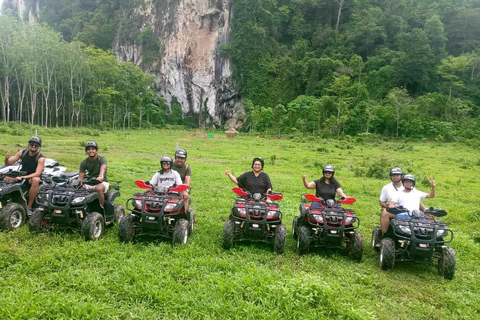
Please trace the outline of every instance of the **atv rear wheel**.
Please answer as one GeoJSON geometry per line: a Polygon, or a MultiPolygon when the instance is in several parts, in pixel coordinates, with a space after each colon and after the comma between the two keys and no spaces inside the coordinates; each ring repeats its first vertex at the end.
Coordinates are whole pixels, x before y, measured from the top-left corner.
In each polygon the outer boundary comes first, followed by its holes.
{"type": "Polygon", "coordinates": [[[30,216],[29,226],[29,230],[34,233],[38,234],[47,232],[51,227],[52,225],[51,221],[51,217],[48,211],[44,210],[40,210],[39,208],[35,209],[31,217],[30,216]]]}
{"type": "Polygon", "coordinates": [[[188,239],[188,221],[185,219],[181,219],[176,222],[173,234],[173,245],[186,244],[188,239]]]}
{"type": "Polygon", "coordinates": [[[195,223],[195,215],[194,211],[190,210],[189,213],[188,230],[189,235],[192,235],[194,231],[195,223]]]}
{"type": "Polygon", "coordinates": [[[296,241],[298,238],[298,234],[297,230],[298,222],[299,217],[297,216],[295,217],[294,218],[292,224],[292,231],[293,237],[296,241]]]}
{"type": "Polygon", "coordinates": [[[99,213],[93,212],[87,215],[83,222],[82,227],[82,233],[86,241],[95,241],[101,238],[103,235],[105,227],[104,220],[103,216],[99,213]]]}
{"type": "Polygon", "coordinates": [[[0,210],[0,230],[12,231],[13,230],[19,228],[25,224],[26,220],[26,214],[23,206],[17,203],[8,203],[4,208],[0,210]]]}
{"type": "Polygon", "coordinates": [[[381,269],[385,270],[389,269],[393,269],[395,260],[395,244],[393,240],[389,238],[384,238],[381,243],[380,256],[380,265],[381,269]]]}
{"type": "Polygon", "coordinates": [[[452,280],[454,276],[456,264],[456,255],[454,249],[450,247],[446,246],[442,248],[442,253],[440,258],[438,261],[438,273],[446,279],[448,280],[452,280]]]}
{"type": "Polygon", "coordinates": [[[347,249],[348,255],[351,259],[357,261],[358,263],[361,259],[363,255],[363,238],[360,232],[358,231],[354,231],[353,235],[349,238],[350,242],[347,245],[347,249]]]}
{"type": "Polygon", "coordinates": [[[121,221],[125,216],[125,210],[122,205],[115,204],[114,207],[114,221],[118,223],[122,222],[121,221]]]}
{"type": "Polygon", "coordinates": [[[232,220],[227,220],[224,225],[223,232],[223,239],[222,244],[224,249],[229,249],[233,247],[234,243],[235,228],[234,223],[232,220]]]}
{"type": "Polygon", "coordinates": [[[119,222],[118,231],[118,235],[119,241],[126,243],[133,242],[135,238],[135,226],[134,228],[135,215],[131,214],[127,215],[125,215],[125,217],[119,222]]]}
{"type": "Polygon", "coordinates": [[[374,251],[378,252],[380,251],[380,247],[376,245],[381,243],[380,234],[381,236],[381,231],[380,227],[377,226],[373,228],[372,235],[371,246],[374,251]]]}
{"type": "Polygon", "coordinates": [[[311,229],[306,226],[301,226],[299,229],[298,235],[297,246],[297,250],[300,255],[307,254],[309,250],[310,244],[310,230],[311,229]]]}
{"type": "Polygon", "coordinates": [[[274,239],[274,249],[277,254],[281,254],[283,253],[285,248],[286,232],[286,227],[282,224],[281,224],[277,226],[274,239]]]}

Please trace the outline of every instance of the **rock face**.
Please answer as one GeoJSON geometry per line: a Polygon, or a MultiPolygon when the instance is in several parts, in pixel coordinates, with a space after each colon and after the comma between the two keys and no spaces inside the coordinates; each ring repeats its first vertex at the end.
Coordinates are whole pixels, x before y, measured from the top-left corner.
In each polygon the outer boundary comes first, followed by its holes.
{"type": "Polygon", "coordinates": [[[24,20],[31,22],[35,21],[37,16],[37,12],[39,11],[39,1],[17,0],[0,0],[0,14],[2,14],[3,9],[9,10],[13,10],[13,11],[18,13],[19,17],[20,17],[24,20]]]}
{"type": "Polygon", "coordinates": [[[229,23],[231,16],[231,0],[145,0],[143,6],[135,8],[128,18],[136,23],[131,29],[132,33],[151,27],[160,44],[160,51],[154,62],[149,64],[142,63],[142,46],[132,41],[123,41],[120,32],[117,35],[113,50],[119,59],[132,62],[141,66],[146,71],[156,76],[156,82],[161,96],[165,97],[169,104],[174,96],[181,104],[185,114],[200,114],[199,125],[203,125],[207,121],[212,121],[216,124],[220,124],[235,116],[234,111],[238,96],[234,89],[230,76],[232,71],[229,61],[217,51],[220,45],[227,43],[231,34],[229,23]]]}

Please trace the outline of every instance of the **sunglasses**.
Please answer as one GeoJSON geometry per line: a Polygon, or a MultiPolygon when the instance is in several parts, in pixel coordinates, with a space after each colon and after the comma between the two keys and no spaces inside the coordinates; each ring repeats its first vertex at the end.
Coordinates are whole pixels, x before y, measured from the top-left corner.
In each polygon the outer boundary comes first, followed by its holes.
{"type": "Polygon", "coordinates": [[[86,149],[88,151],[93,150],[97,150],[95,148],[91,147],[90,147],[86,149]]]}
{"type": "Polygon", "coordinates": [[[38,147],[36,148],[40,147],[40,145],[36,143],[30,143],[30,146],[33,147],[38,147]]]}
{"type": "Polygon", "coordinates": [[[167,164],[170,165],[170,162],[161,162],[161,165],[167,164]]]}

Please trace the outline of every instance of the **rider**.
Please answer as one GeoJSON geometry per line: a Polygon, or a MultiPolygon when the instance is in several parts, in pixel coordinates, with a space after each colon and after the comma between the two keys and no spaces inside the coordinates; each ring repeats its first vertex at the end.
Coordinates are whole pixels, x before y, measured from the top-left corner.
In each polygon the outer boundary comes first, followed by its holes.
{"type": "MultiPolygon", "coordinates": [[[[175,153],[175,161],[172,166],[172,170],[173,170],[179,173],[182,180],[184,184],[190,186],[191,176],[191,168],[186,162],[187,157],[187,153],[185,149],[178,149],[175,153]]],[[[189,193],[186,191],[181,193],[182,198],[184,199],[185,205],[186,212],[190,203],[189,197],[189,193]]]]}
{"type": "Polygon", "coordinates": [[[101,184],[93,185],[89,185],[85,184],[83,187],[89,190],[93,190],[98,193],[101,207],[103,207],[105,200],[104,194],[109,188],[109,184],[107,178],[107,160],[105,157],[98,155],[98,143],[91,141],[86,143],[85,147],[85,151],[88,156],[86,159],[82,161],[80,165],[79,176],[79,181],[83,181],[85,177],[89,179],[93,179],[98,180],[101,184]]]}
{"type": "Polygon", "coordinates": [[[244,173],[236,178],[230,172],[228,168],[226,169],[225,174],[229,177],[231,181],[239,186],[239,187],[248,191],[252,194],[259,193],[263,195],[267,193],[272,190],[272,187],[270,179],[268,175],[262,171],[264,167],[264,160],[260,157],[255,157],[252,162],[252,170],[244,173]]]}
{"type": "MultiPolygon", "coordinates": [[[[412,174],[408,174],[402,177],[402,182],[404,189],[403,191],[397,194],[396,198],[389,203],[389,207],[392,208],[396,206],[394,205],[402,206],[407,209],[410,213],[415,210],[419,210],[421,203],[421,199],[428,198],[435,198],[435,192],[436,184],[433,179],[429,178],[429,181],[431,186],[431,190],[428,194],[424,192],[420,191],[415,188],[415,178],[412,174]]],[[[381,216],[381,230],[384,235],[387,231],[389,226],[389,222],[391,218],[395,218],[395,215],[388,212],[384,209],[381,216]]]]}
{"type": "Polygon", "coordinates": [[[152,191],[159,192],[166,193],[171,186],[183,184],[179,173],[171,169],[173,162],[172,158],[168,156],[163,156],[160,161],[161,166],[161,170],[155,173],[151,179],[150,184],[153,188],[152,191]]]}
{"type": "MultiPolygon", "coordinates": [[[[344,198],[348,197],[344,193],[339,182],[334,178],[335,168],[331,165],[325,165],[322,172],[324,177],[318,179],[311,182],[307,182],[306,175],[304,173],[302,177],[305,188],[310,189],[316,189],[316,193],[315,196],[321,198],[325,200],[331,199],[335,199],[335,194],[337,194],[341,197],[344,198]]],[[[321,207],[321,202],[312,202],[311,208],[321,207]]]]}
{"type": "Polygon", "coordinates": [[[5,165],[10,165],[21,159],[22,163],[20,171],[25,171],[26,175],[17,177],[15,178],[5,177],[6,180],[11,181],[21,181],[22,179],[26,179],[30,186],[29,194],[29,198],[27,206],[28,210],[31,210],[36,196],[37,195],[40,182],[40,177],[44,168],[45,162],[45,158],[40,151],[42,141],[38,136],[34,136],[29,139],[29,148],[18,152],[12,157],[9,152],[6,153],[5,158],[5,165]]]}

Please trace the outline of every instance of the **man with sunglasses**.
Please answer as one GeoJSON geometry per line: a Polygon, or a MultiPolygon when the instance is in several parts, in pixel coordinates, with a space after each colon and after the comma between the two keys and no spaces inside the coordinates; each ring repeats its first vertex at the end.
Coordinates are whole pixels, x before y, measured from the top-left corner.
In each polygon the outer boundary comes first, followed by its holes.
{"type": "Polygon", "coordinates": [[[27,205],[29,212],[32,207],[39,188],[40,181],[40,177],[44,168],[45,162],[45,158],[40,151],[42,141],[38,136],[34,136],[29,139],[29,148],[18,152],[12,157],[9,152],[6,153],[5,158],[5,165],[11,165],[20,159],[22,163],[20,171],[25,171],[26,175],[13,178],[5,177],[6,180],[13,181],[20,181],[23,179],[27,180],[27,181],[30,186],[28,203],[27,205]]]}
{"type": "Polygon", "coordinates": [[[88,157],[80,163],[79,177],[79,181],[83,181],[86,176],[89,179],[95,179],[100,182],[100,184],[94,185],[84,185],[84,188],[95,191],[99,195],[100,205],[103,207],[105,200],[104,194],[109,188],[109,184],[107,178],[107,160],[105,157],[98,155],[98,145],[95,141],[91,141],[86,143],[85,148],[85,152],[87,153],[88,157]]]}

